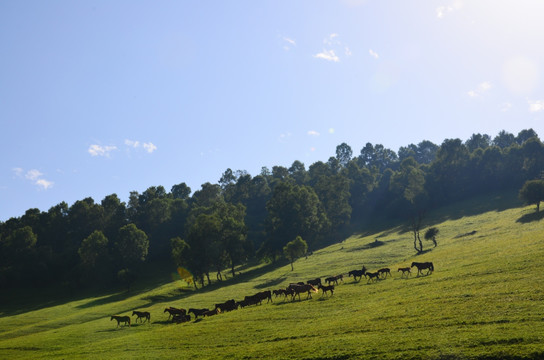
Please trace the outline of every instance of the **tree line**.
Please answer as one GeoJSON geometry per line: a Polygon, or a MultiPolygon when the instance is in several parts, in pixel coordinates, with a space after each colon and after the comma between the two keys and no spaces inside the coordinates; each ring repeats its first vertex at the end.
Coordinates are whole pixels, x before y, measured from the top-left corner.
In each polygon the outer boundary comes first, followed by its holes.
{"type": "Polygon", "coordinates": [[[363,222],[378,218],[402,220],[411,227],[415,251],[423,251],[423,245],[419,233],[423,227],[426,213],[434,208],[482,193],[518,189],[528,180],[540,179],[544,166],[544,146],[535,132],[528,128],[516,136],[503,130],[493,138],[485,134],[473,134],[468,140],[448,139],[437,145],[427,140],[401,148],[396,152],[381,145],[368,143],[355,156],[349,144],[343,143],[336,147],[336,154],[324,162],[318,161],[307,167],[297,159],[289,168],[281,166],[263,167],[255,177],[244,171],[227,169],[216,183],[206,183],[194,192],[184,183],[172,186],[169,192],[162,186],[151,186],[142,193],[132,191],[126,204],[115,194],[108,195],[98,203],[90,197],[77,201],[70,206],[64,201],[46,211],[31,208],[22,215],[0,223],[0,287],[67,285],[78,287],[112,284],[118,281],[130,283],[142,264],[168,262],[191,273],[198,287],[211,283],[213,276],[221,280],[227,271],[236,277],[235,267],[254,259],[276,261],[286,255],[293,262],[293,245],[310,251],[331,242],[341,240],[363,222]]]}

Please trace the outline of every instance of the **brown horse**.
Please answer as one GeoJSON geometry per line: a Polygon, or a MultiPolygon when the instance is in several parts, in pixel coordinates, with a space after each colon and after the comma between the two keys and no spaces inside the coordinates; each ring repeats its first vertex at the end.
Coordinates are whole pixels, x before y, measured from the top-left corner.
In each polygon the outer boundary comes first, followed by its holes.
{"type": "Polygon", "coordinates": [[[330,292],[332,297],[334,290],[334,285],[324,286],[320,284],[320,285],[317,287],[323,291],[323,292],[322,296],[325,295],[326,292],[330,292]]]}
{"type": "Polygon", "coordinates": [[[150,322],[150,314],[149,312],[133,311],[132,316],[136,315],[137,317],[135,322],[137,322],[140,318],[140,320],[142,323],[146,321],[149,322],[150,322]]]}
{"type": "Polygon", "coordinates": [[[383,273],[385,279],[389,273],[390,276],[392,276],[389,268],[381,268],[383,269],[379,269],[378,272],[380,275],[380,277],[383,273]]]}
{"type": "Polygon", "coordinates": [[[371,281],[378,281],[380,273],[378,272],[370,273],[372,272],[366,272],[365,276],[369,278],[368,279],[367,283],[371,281]]]}
{"type": "Polygon", "coordinates": [[[411,268],[409,267],[404,267],[402,268],[398,268],[398,272],[400,272],[402,271],[401,277],[404,277],[405,273],[407,278],[409,276],[411,275],[411,268]]]}
{"type": "Polygon", "coordinates": [[[131,322],[131,318],[128,316],[122,316],[112,315],[110,321],[114,320],[114,318],[117,322],[117,327],[119,327],[120,323],[124,323],[126,327],[127,323],[130,328],[131,322]]]}
{"type": "Polygon", "coordinates": [[[357,281],[357,277],[358,277],[360,281],[363,275],[364,276],[366,272],[366,268],[364,265],[363,268],[360,270],[353,270],[348,273],[349,278],[350,277],[353,276],[355,281],[357,281]]]}
{"type": "Polygon", "coordinates": [[[344,281],[343,280],[343,274],[340,274],[340,275],[329,277],[324,280],[330,285],[334,282],[337,286],[338,284],[338,280],[344,281]]]}
{"type": "Polygon", "coordinates": [[[417,262],[412,262],[411,267],[415,267],[414,266],[418,269],[418,273],[417,276],[421,275],[419,274],[423,275],[422,269],[423,270],[427,269],[427,275],[431,274],[434,270],[434,266],[432,262],[421,262],[423,263],[417,262]]]}
{"type": "Polygon", "coordinates": [[[202,315],[210,310],[207,308],[199,309],[191,308],[188,310],[188,314],[193,313],[196,320],[198,317],[199,316],[204,316],[202,315]]]}
{"type": "Polygon", "coordinates": [[[311,292],[318,293],[318,291],[313,285],[309,284],[306,284],[302,285],[289,285],[289,288],[293,291],[292,300],[293,302],[297,295],[299,296],[299,300],[301,300],[300,296],[300,292],[301,293],[307,292],[308,295],[306,299],[311,298],[311,292]]]}
{"type": "Polygon", "coordinates": [[[165,309],[163,312],[164,313],[168,312],[169,314],[168,320],[169,319],[175,315],[186,315],[186,311],[185,309],[170,307],[166,308],[165,309]]]}

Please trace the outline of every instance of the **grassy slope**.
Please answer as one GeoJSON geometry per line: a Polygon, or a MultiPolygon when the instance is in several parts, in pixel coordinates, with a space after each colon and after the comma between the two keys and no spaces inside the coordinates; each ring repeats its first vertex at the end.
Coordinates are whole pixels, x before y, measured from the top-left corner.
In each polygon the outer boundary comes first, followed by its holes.
{"type": "Polygon", "coordinates": [[[333,359],[364,358],[389,359],[432,358],[463,359],[500,357],[505,358],[544,358],[544,231],[541,220],[531,219],[532,207],[495,210],[472,216],[466,209],[476,209],[484,203],[496,209],[502,205],[501,199],[484,198],[462,203],[435,213],[431,220],[440,230],[438,247],[420,256],[414,256],[410,234],[395,228],[369,235],[355,235],[343,242],[315,252],[307,259],[298,260],[292,273],[289,265],[273,268],[257,269],[254,276],[250,270],[230,285],[196,293],[180,293],[180,281],[175,281],[146,292],[127,297],[117,296],[84,299],[15,315],[5,314],[0,319],[0,358],[150,358],[284,358],[333,359]],[[436,270],[432,275],[401,280],[400,274],[374,284],[367,284],[366,279],[356,284],[351,278],[338,286],[333,297],[314,296],[311,300],[281,301],[243,309],[198,321],[179,325],[166,323],[165,306],[206,307],[233,298],[237,300],[261,290],[284,287],[290,282],[344,273],[362,266],[372,269],[388,266],[395,271],[398,266],[407,266],[413,261],[434,261],[436,270]],[[131,314],[132,309],[148,309],[152,315],[152,323],[123,328],[110,321],[109,314],[131,314]],[[476,235],[457,237],[474,230],[476,235]]]}

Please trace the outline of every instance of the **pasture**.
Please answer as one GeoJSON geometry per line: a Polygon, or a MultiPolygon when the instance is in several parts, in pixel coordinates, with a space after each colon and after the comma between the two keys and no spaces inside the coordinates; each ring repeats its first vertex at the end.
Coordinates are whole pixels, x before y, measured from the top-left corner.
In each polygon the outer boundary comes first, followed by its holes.
{"type": "Polygon", "coordinates": [[[221,359],[468,359],[544,359],[544,227],[540,218],[533,216],[534,206],[503,209],[499,198],[485,198],[489,210],[475,215],[465,210],[479,206],[475,199],[432,214],[427,220],[440,229],[437,248],[425,242],[426,253],[417,256],[412,246],[411,232],[403,232],[402,227],[393,227],[366,234],[356,234],[339,243],[313,252],[310,257],[296,260],[293,272],[289,264],[244,270],[242,275],[226,282],[224,286],[194,292],[181,289],[183,282],[175,280],[145,291],[83,299],[22,312],[0,311],[0,359],[98,359],[107,358],[124,359],[139,358],[162,359],[184,358],[221,359]],[[180,324],[167,322],[168,314],[163,312],[166,307],[207,308],[230,299],[238,300],[261,291],[285,288],[289,283],[333,276],[344,273],[344,280],[335,285],[334,295],[313,294],[312,298],[292,301],[273,297],[273,303],[252,306],[180,324]],[[388,266],[393,276],[370,283],[364,277],[357,282],[346,273],[364,266],[371,272],[388,266]],[[396,268],[409,266],[414,261],[433,261],[435,270],[431,275],[416,277],[417,269],[412,268],[412,275],[402,277],[396,268]],[[136,322],[134,316],[130,327],[110,321],[111,315],[130,316],[134,310],[151,312],[151,323],[136,322]]]}

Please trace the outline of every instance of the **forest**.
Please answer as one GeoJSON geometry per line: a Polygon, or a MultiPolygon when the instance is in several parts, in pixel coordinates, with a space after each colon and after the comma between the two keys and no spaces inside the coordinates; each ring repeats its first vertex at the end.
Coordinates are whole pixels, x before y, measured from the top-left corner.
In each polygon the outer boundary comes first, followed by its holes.
{"type": "Polygon", "coordinates": [[[396,152],[381,145],[368,143],[356,155],[347,143],[336,146],[336,154],[324,162],[319,161],[308,166],[297,160],[288,168],[282,166],[264,167],[255,177],[243,170],[226,169],[217,183],[206,183],[193,192],[184,182],[173,186],[169,192],[161,185],[152,186],[141,193],[132,190],[125,204],[117,194],[108,195],[99,202],[89,197],[70,204],[62,202],[45,211],[29,208],[24,215],[0,223],[0,288],[63,286],[73,289],[101,286],[126,286],[137,280],[140,269],[150,264],[168,264],[173,268],[183,268],[193,275],[195,287],[203,287],[226,276],[237,276],[236,267],[251,261],[277,261],[283,258],[286,245],[296,239],[303,239],[308,252],[341,240],[353,232],[376,220],[402,221],[412,235],[414,251],[421,252],[425,249],[419,233],[426,227],[424,215],[433,209],[480,194],[518,190],[529,180],[541,179],[544,168],[544,146],[533,129],[527,129],[515,135],[503,130],[493,138],[486,134],[473,134],[468,140],[446,139],[439,145],[426,141],[402,147],[396,152]]]}

